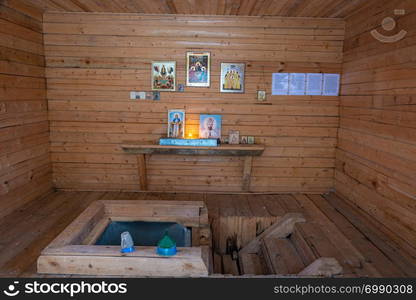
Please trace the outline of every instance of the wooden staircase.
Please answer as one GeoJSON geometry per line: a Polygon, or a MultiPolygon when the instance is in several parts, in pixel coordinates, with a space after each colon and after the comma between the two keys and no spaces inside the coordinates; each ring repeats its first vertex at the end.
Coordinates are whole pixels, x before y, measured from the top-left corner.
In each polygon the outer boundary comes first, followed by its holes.
{"type": "Polygon", "coordinates": [[[291,213],[286,215],[278,222],[270,227],[240,251],[239,250],[238,259],[241,275],[267,275],[271,274],[282,275],[309,276],[334,276],[342,273],[342,268],[335,258],[337,254],[329,241],[317,226],[311,223],[307,223],[301,214],[295,214],[291,213]]]}

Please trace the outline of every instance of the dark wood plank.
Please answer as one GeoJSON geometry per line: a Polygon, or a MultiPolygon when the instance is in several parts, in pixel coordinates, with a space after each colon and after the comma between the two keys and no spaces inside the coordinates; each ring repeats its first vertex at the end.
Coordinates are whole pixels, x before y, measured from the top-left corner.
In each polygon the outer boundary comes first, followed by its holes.
{"type": "Polygon", "coordinates": [[[215,147],[208,147],[176,146],[145,145],[132,142],[126,142],[120,146],[128,153],[137,154],[154,154],[177,155],[188,155],[231,156],[260,156],[264,150],[264,146],[260,145],[222,145],[215,147]]]}
{"type": "Polygon", "coordinates": [[[142,191],[146,191],[147,189],[147,182],[146,163],[146,159],[145,154],[139,154],[137,155],[137,159],[139,178],[140,188],[142,191]]]}

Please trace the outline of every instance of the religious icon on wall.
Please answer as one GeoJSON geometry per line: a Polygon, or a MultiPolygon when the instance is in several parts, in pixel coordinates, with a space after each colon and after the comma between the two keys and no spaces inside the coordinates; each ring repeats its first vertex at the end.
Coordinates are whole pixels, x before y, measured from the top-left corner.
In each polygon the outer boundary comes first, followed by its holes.
{"type": "Polygon", "coordinates": [[[221,63],[221,75],[220,90],[221,92],[238,93],[244,93],[244,81],[245,63],[221,63]]]}
{"type": "Polygon", "coordinates": [[[266,91],[262,90],[258,90],[257,93],[257,100],[260,101],[266,101],[266,91]]]}
{"type": "Polygon", "coordinates": [[[176,76],[176,61],[153,61],[152,64],[152,90],[157,91],[175,91],[176,82],[175,84],[176,76]]]}
{"type": "Polygon", "coordinates": [[[239,133],[239,131],[234,130],[230,130],[229,133],[229,144],[239,144],[240,140],[239,133]]]}
{"type": "Polygon", "coordinates": [[[184,138],[185,134],[185,112],[184,110],[180,110],[174,109],[176,110],[169,110],[168,113],[168,137],[171,138],[184,138]]]}
{"type": "Polygon", "coordinates": [[[221,138],[221,115],[211,115],[201,114],[200,117],[199,138],[214,138],[216,139],[221,138]]]}
{"type": "Polygon", "coordinates": [[[187,61],[186,68],[186,85],[196,87],[210,87],[210,52],[187,52],[186,63],[187,61]]]}

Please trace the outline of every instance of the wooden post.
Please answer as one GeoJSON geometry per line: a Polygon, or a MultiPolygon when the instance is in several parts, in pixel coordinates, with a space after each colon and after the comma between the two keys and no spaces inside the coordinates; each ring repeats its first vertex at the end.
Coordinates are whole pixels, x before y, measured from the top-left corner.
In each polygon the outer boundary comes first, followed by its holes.
{"type": "Polygon", "coordinates": [[[243,191],[249,191],[250,187],[250,183],[252,168],[252,163],[253,157],[251,156],[245,156],[243,174],[243,185],[242,187],[243,191]]]}
{"type": "Polygon", "coordinates": [[[147,190],[146,168],[146,161],[145,154],[138,154],[137,156],[138,170],[139,174],[139,178],[140,188],[142,191],[147,190]]]}

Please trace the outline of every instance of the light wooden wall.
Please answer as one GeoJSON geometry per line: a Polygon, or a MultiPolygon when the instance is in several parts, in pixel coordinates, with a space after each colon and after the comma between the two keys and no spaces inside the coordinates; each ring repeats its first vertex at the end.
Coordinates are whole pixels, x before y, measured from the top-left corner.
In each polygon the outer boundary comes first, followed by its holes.
{"type": "MultiPolygon", "coordinates": [[[[120,145],[124,139],[155,143],[166,134],[167,110],[172,108],[187,109],[187,124],[197,131],[200,113],[223,114],[223,135],[232,129],[239,130],[241,135],[254,135],[258,143],[267,145],[263,157],[255,158],[251,190],[258,192],[287,192],[291,191],[314,192],[325,192],[333,186],[336,138],[339,121],[339,97],[302,96],[270,97],[271,73],[281,70],[291,72],[340,72],[344,29],[344,21],[335,19],[307,19],[242,17],[146,16],[130,14],[45,13],[44,18],[45,42],[51,146],[55,187],[67,189],[139,190],[135,156],[123,154],[120,145]],[[176,60],[178,83],[185,83],[185,53],[190,50],[210,51],[212,56],[211,88],[187,88],[184,93],[162,93],[160,102],[128,100],[130,90],[150,90],[150,61],[155,60],[176,60]],[[219,94],[219,67],[221,62],[242,62],[246,64],[246,94],[219,94]],[[256,102],[256,89],[265,89],[269,93],[267,103],[262,105],[256,102]]],[[[152,156],[148,162],[149,190],[208,191],[241,191],[242,158],[167,156],[152,156]]]]}
{"type": "Polygon", "coordinates": [[[373,1],[374,5],[347,19],[343,71],[340,126],[335,179],[335,185],[337,192],[351,201],[386,227],[386,234],[393,236],[404,246],[416,246],[416,93],[416,66],[415,62],[416,52],[416,1],[379,1],[373,1]],[[373,38],[370,33],[372,28],[389,37],[403,29],[409,32],[403,40],[390,44],[382,43],[373,38]],[[396,17],[398,26],[391,32],[384,31],[379,24],[386,16],[396,17]],[[406,16],[394,16],[394,9],[406,9],[406,16]]]}
{"type": "Polygon", "coordinates": [[[0,148],[0,218],[29,201],[43,195],[52,189],[51,165],[49,158],[49,140],[47,113],[46,91],[42,29],[42,12],[16,1],[2,1],[0,8],[0,148]]]}

